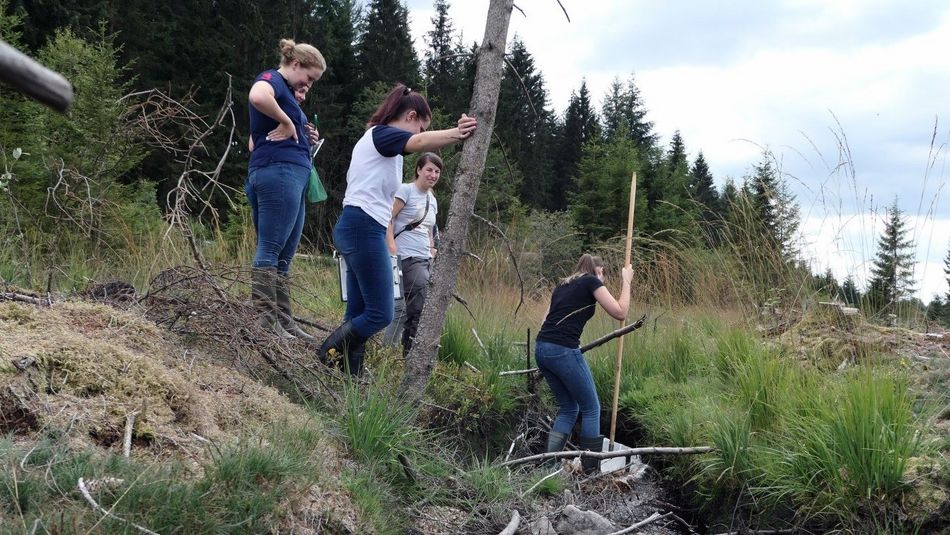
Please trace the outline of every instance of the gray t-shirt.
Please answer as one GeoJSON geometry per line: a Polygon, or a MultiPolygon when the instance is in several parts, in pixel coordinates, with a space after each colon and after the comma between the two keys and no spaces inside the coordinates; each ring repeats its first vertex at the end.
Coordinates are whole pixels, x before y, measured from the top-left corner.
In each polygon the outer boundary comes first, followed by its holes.
{"type": "Polygon", "coordinates": [[[395,239],[398,255],[403,258],[410,257],[430,258],[430,237],[432,229],[436,223],[437,201],[431,190],[426,193],[421,192],[414,183],[404,183],[398,187],[395,194],[396,198],[405,202],[405,206],[397,215],[394,221],[393,232],[398,235],[395,239]],[[401,231],[409,224],[421,220],[423,222],[411,230],[401,231]],[[429,202],[428,212],[426,212],[426,197],[429,202]]]}

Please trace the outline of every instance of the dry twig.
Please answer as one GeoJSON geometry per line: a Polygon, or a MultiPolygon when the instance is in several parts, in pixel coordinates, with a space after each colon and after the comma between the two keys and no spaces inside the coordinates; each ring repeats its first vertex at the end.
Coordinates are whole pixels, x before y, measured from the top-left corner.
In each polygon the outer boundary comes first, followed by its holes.
{"type": "Polygon", "coordinates": [[[112,518],[129,525],[141,532],[150,535],[159,535],[159,534],[144,527],[138,525],[120,517],[102,507],[95,501],[86,485],[84,479],[80,477],[77,483],[79,489],[83,496],[93,509],[101,513],[105,517],[112,518]]]}

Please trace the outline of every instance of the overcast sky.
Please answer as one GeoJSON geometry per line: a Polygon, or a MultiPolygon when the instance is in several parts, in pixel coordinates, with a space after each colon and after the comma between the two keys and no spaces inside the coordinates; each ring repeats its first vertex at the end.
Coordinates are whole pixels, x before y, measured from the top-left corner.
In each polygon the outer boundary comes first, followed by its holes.
{"type": "MultiPolygon", "coordinates": [[[[634,74],[650,119],[666,144],[675,130],[682,132],[691,160],[702,149],[719,185],[729,177],[741,180],[766,146],[777,157],[802,206],[804,247],[815,271],[831,268],[840,280],[850,272],[862,285],[868,276],[884,209],[897,196],[917,242],[918,295],[925,301],[947,291],[942,263],[950,243],[950,208],[946,151],[950,135],[950,2],[871,0],[725,1],[561,0],[571,19],[569,23],[555,0],[516,0],[526,15],[514,10],[509,35],[522,38],[543,74],[554,110],[562,113],[571,94],[585,78],[598,106],[612,79],[634,74]]],[[[488,0],[454,0],[449,15],[467,43],[482,40],[488,0]]],[[[430,0],[409,0],[410,22],[420,53],[434,13],[430,0]]]]}

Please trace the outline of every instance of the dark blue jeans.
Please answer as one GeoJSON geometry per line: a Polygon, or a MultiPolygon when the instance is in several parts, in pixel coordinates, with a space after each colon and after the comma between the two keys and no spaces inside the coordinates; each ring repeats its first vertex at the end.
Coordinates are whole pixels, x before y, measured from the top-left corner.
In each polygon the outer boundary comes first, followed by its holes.
{"type": "Polygon", "coordinates": [[[344,319],[350,321],[353,328],[359,335],[368,338],[391,323],[394,315],[394,287],[392,265],[386,239],[386,228],[358,207],[345,206],[333,233],[333,241],[338,251],[344,256],[347,266],[347,307],[344,319]]]}
{"type": "Polygon", "coordinates": [[[281,162],[274,162],[262,167],[257,167],[250,169],[245,189],[252,212],[252,220],[257,233],[257,245],[252,267],[277,267],[279,272],[288,274],[292,259],[299,244],[303,228],[305,215],[305,194],[308,183],[310,169],[299,165],[281,162]]]}
{"type": "Polygon", "coordinates": [[[581,427],[581,437],[596,437],[600,435],[600,405],[591,371],[579,349],[566,347],[543,341],[537,341],[535,356],[536,362],[552,391],[560,409],[552,428],[555,432],[570,434],[579,412],[582,418],[581,427]]]}

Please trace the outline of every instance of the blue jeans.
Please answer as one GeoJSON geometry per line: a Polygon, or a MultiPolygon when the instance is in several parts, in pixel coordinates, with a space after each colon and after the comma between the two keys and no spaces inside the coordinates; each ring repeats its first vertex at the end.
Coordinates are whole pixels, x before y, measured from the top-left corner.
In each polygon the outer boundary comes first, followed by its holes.
{"type": "Polygon", "coordinates": [[[299,244],[303,228],[305,215],[305,194],[308,183],[310,169],[299,165],[281,162],[275,162],[262,167],[257,167],[250,169],[245,189],[252,212],[252,220],[257,233],[257,245],[252,267],[277,267],[279,272],[288,274],[292,259],[299,244]]]}
{"type": "Polygon", "coordinates": [[[558,414],[552,428],[555,432],[570,434],[579,412],[582,418],[581,437],[596,437],[600,435],[600,405],[591,371],[579,349],[566,347],[543,341],[537,341],[535,355],[536,362],[552,391],[559,407],[558,414]]]}
{"type": "Polygon", "coordinates": [[[344,256],[348,269],[346,282],[347,286],[347,307],[344,319],[350,321],[353,328],[359,335],[368,338],[391,323],[394,315],[394,287],[392,265],[386,239],[386,228],[356,206],[345,206],[333,232],[333,241],[338,251],[344,256]]]}

